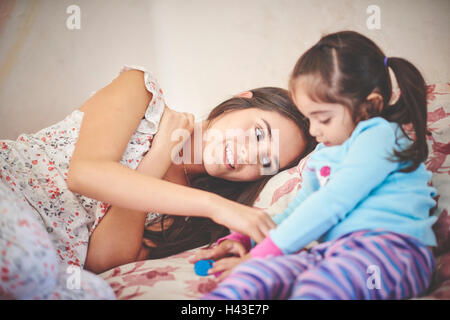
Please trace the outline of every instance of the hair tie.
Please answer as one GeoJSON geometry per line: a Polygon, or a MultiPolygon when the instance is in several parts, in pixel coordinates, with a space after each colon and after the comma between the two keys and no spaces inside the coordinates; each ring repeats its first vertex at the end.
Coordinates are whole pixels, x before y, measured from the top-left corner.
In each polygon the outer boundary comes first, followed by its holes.
{"type": "Polygon", "coordinates": [[[388,59],[387,55],[386,57],[385,55],[384,62],[384,66],[387,67],[388,59]]]}

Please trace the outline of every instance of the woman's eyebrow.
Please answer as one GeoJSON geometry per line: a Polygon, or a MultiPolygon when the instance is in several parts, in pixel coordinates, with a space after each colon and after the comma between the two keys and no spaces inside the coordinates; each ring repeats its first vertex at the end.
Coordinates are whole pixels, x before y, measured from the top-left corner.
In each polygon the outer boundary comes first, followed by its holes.
{"type": "Polygon", "coordinates": [[[272,135],[271,128],[270,124],[264,119],[261,120],[265,123],[266,127],[267,130],[269,135],[270,139],[272,139],[272,135]]]}

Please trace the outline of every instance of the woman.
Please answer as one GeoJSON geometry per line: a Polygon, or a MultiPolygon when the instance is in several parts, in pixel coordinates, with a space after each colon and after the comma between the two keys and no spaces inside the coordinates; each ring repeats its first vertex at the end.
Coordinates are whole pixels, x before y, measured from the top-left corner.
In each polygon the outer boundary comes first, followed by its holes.
{"type": "MultiPolygon", "coordinates": [[[[206,217],[217,223],[250,236],[259,242],[274,225],[269,216],[260,210],[246,206],[209,192],[187,187],[189,177],[208,175],[222,180],[241,181],[257,180],[261,178],[261,168],[272,162],[271,166],[282,168],[295,164],[308,147],[307,127],[291,102],[284,108],[277,106],[283,94],[266,94],[259,98],[251,92],[245,92],[227,107],[211,114],[208,120],[198,124],[205,134],[197,138],[192,115],[175,112],[165,107],[162,91],[147,71],[136,67],[126,67],[113,82],[98,92],[64,120],[33,135],[21,135],[16,142],[0,141],[1,181],[18,197],[29,205],[47,229],[47,233],[56,248],[57,262],[51,264],[76,265],[98,273],[118,265],[144,258],[148,253],[143,248],[144,223],[150,211],[185,217],[206,217]],[[183,146],[183,157],[188,153],[185,144],[187,135],[180,141],[172,142],[171,135],[177,128],[192,133],[191,155],[210,159],[187,164],[173,162],[175,149],[183,146]],[[252,144],[248,138],[243,144],[235,144],[225,138],[220,142],[216,136],[226,137],[228,128],[254,131],[259,149],[251,148],[252,144]],[[279,130],[279,154],[272,153],[267,142],[264,150],[262,140],[269,141],[273,129],[279,130]],[[258,155],[265,155],[266,163],[247,163],[250,158],[258,159],[258,155]],[[199,153],[194,151],[199,139],[206,140],[199,153]],[[219,163],[211,159],[223,158],[227,163],[219,163]]],[[[14,228],[7,233],[3,232],[2,239],[8,247],[7,237],[16,237],[14,228]]],[[[7,249],[1,263],[5,265],[13,249],[7,249]]],[[[2,289],[14,297],[13,283],[2,289]]],[[[33,242],[31,238],[25,247],[31,253],[33,242]]],[[[9,195],[0,204],[8,209],[9,195]]],[[[10,215],[4,214],[2,219],[7,222],[10,215]]],[[[37,297],[49,297],[37,291],[37,297]]],[[[152,214],[153,218],[158,219],[158,214],[152,214]]]]}

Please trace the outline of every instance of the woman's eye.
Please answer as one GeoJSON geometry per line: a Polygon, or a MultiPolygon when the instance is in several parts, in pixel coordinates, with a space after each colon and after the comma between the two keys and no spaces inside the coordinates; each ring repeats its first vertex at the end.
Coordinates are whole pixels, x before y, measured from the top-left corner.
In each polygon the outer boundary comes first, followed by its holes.
{"type": "Polygon", "coordinates": [[[329,119],[318,121],[322,124],[326,124],[330,122],[330,118],[327,118],[329,119]]]}
{"type": "Polygon", "coordinates": [[[270,168],[271,166],[271,162],[269,158],[263,158],[261,162],[262,162],[262,166],[265,168],[270,168]]]}
{"type": "Polygon", "coordinates": [[[257,128],[259,127],[255,128],[255,133],[257,140],[258,141],[259,141],[264,138],[264,133],[261,128],[257,128]]]}

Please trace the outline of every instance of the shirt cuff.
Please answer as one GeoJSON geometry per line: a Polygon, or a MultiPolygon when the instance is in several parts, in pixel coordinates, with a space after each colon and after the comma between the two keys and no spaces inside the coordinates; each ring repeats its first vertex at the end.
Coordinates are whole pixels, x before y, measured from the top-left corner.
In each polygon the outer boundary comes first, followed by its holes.
{"type": "Polygon", "coordinates": [[[234,232],[230,234],[217,240],[217,244],[219,245],[222,242],[226,240],[231,240],[239,242],[244,245],[244,246],[248,253],[249,250],[250,252],[251,246],[251,241],[250,237],[247,236],[236,232],[234,232]]]}
{"type": "Polygon", "coordinates": [[[270,255],[275,256],[282,255],[283,253],[281,249],[273,242],[270,236],[268,236],[260,243],[253,248],[250,252],[250,254],[252,258],[261,257],[266,257],[270,255]]]}

